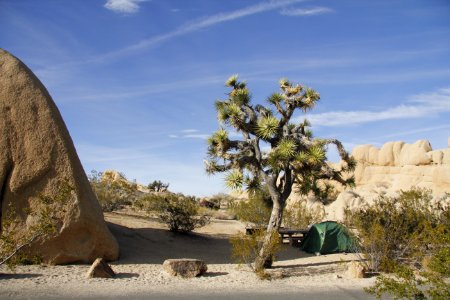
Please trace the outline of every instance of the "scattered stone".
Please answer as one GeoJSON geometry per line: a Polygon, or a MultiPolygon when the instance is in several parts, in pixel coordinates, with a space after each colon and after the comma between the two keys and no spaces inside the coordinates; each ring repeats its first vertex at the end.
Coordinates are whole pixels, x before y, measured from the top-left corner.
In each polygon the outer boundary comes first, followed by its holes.
{"type": "Polygon", "coordinates": [[[92,265],[86,275],[87,278],[113,278],[117,275],[115,273],[112,269],[106,262],[103,258],[97,258],[92,265]]]}
{"type": "Polygon", "coordinates": [[[342,276],[338,274],[336,274],[335,277],[337,279],[342,279],[342,276]]]}
{"type": "Polygon", "coordinates": [[[172,276],[180,276],[186,278],[190,278],[203,275],[207,271],[207,267],[206,263],[201,260],[195,259],[190,259],[185,258],[181,259],[169,259],[164,261],[163,266],[164,270],[172,276]]]}
{"type": "Polygon", "coordinates": [[[350,263],[348,268],[347,273],[350,278],[365,278],[365,277],[367,270],[365,266],[359,262],[358,262],[355,261],[350,263]]]}
{"type": "Polygon", "coordinates": [[[18,59],[3,49],[0,50],[0,220],[7,207],[13,207],[19,219],[19,235],[26,232],[37,221],[35,215],[44,206],[39,198],[39,194],[51,197],[61,196],[61,186],[65,184],[73,189],[64,205],[54,202],[48,207],[59,221],[57,234],[47,237],[40,237],[33,242],[29,250],[31,255],[42,255],[45,263],[54,264],[65,264],[77,262],[92,263],[98,256],[110,260],[118,259],[119,249],[117,241],[106,226],[101,208],[83,169],[68,131],[59,111],[47,90],[31,70],[18,59]]]}

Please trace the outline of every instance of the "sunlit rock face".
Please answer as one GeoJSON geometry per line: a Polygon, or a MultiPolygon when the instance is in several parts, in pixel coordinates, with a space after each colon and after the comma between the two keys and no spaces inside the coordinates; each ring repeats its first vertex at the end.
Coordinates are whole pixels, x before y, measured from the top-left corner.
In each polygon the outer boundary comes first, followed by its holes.
{"type": "Polygon", "coordinates": [[[73,190],[63,207],[54,203],[49,204],[53,214],[59,221],[57,234],[51,237],[41,237],[33,243],[30,251],[43,256],[44,261],[55,264],[78,262],[91,262],[100,256],[110,261],[118,258],[119,251],[117,242],[106,226],[100,206],[84,172],[71,138],[64,122],[55,104],[46,89],[29,68],[9,53],[0,48],[0,195],[2,219],[7,209],[15,210],[20,222],[21,230],[25,232],[36,221],[33,213],[39,210],[43,205],[39,199],[39,194],[53,197],[59,194],[63,183],[72,186],[73,190]]]}
{"type": "MultiPolygon", "coordinates": [[[[410,189],[414,187],[431,189],[436,202],[441,200],[445,193],[450,191],[450,137],[449,139],[449,148],[445,149],[432,150],[430,143],[426,140],[420,140],[412,144],[399,141],[388,142],[380,148],[369,145],[361,145],[354,148],[352,155],[357,160],[357,166],[353,174],[355,178],[356,187],[342,190],[335,201],[328,205],[322,206],[325,211],[325,219],[332,220],[342,220],[344,216],[344,207],[355,208],[367,203],[371,203],[382,194],[394,197],[398,191],[410,189]]],[[[310,196],[306,202],[310,207],[322,205],[310,196]]],[[[291,195],[291,200],[298,200],[298,195],[291,195]]]]}

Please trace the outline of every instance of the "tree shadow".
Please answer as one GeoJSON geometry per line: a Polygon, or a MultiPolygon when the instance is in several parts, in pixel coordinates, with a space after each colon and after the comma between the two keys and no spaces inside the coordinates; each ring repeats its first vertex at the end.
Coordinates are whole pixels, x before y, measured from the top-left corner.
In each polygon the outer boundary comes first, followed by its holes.
{"type": "Polygon", "coordinates": [[[201,276],[208,277],[213,277],[224,276],[230,274],[227,272],[207,272],[201,276]]]}
{"type": "Polygon", "coordinates": [[[140,276],[138,273],[116,273],[116,278],[122,279],[131,278],[136,278],[140,276]]]}
{"type": "Polygon", "coordinates": [[[30,273],[32,274],[20,273],[0,273],[0,280],[16,279],[20,279],[35,278],[43,276],[43,274],[38,274],[30,273]]]}
{"type": "Polygon", "coordinates": [[[271,267],[274,269],[279,268],[279,269],[286,268],[299,268],[304,267],[302,268],[311,267],[317,267],[330,265],[334,265],[342,263],[342,264],[347,263],[354,261],[355,260],[335,260],[337,261],[319,262],[315,263],[297,264],[288,265],[276,266],[271,267]]]}

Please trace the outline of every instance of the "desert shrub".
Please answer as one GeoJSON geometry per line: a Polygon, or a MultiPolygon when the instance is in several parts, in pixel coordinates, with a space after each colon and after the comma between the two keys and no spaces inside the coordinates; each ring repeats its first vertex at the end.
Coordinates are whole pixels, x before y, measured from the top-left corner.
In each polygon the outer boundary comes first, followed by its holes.
{"type": "Polygon", "coordinates": [[[162,192],[164,193],[154,193],[144,194],[140,196],[135,200],[133,201],[132,206],[132,207],[136,209],[145,211],[149,213],[153,212],[157,212],[160,208],[161,206],[161,202],[164,201],[165,195],[170,193],[166,192],[162,192]]]}
{"type": "MultiPolygon", "coordinates": [[[[265,233],[265,229],[256,229],[253,234],[249,235],[242,233],[235,235],[229,239],[230,243],[232,247],[232,252],[231,257],[236,263],[240,264],[244,264],[251,268],[259,277],[263,279],[267,279],[267,275],[262,268],[262,270],[256,270],[254,264],[256,258],[257,258],[262,246],[265,233]]],[[[272,258],[271,263],[275,260],[276,254],[281,249],[279,236],[277,232],[274,232],[271,237],[268,250],[272,258]]]]}
{"type": "Polygon", "coordinates": [[[11,203],[7,206],[4,214],[2,220],[0,235],[0,266],[4,264],[11,268],[19,264],[38,264],[43,260],[39,254],[32,255],[27,252],[27,247],[39,238],[56,233],[62,225],[62,220],[63,216],[59,213],[65,211],[64,206],[73,199],[73,187],[65,180],[57,184],[59,185],[58,191],[55,195],[41,194],[37,195],[36,202],[32,204],[34,208],[33,212],[30,208],[24,208],[21,212],[17,212],[15,207],[11,203]],[[19,217],[20,213],[31,216],[33,220],[28,226],[27,231],[20,230],[23,225],[19,217]]]}
{"type": "Polygon", "coordinates": [[[152,199],[152,209],[157,212],[159,219],[168,226],[170,231],[177,232],[189,232],[196,228],[206,225],[209,221],[209,217],[204,215],[198,215],[199,207],[195,197],[187,196],[181,194],[165,193],[161,193],[152,199]]]}
{"type": "Polygon", "coordinates": [[[314,207],[308,208],[305,200],[301,200],[290,206],[285,210],[283,218],[283,222],[285,227],[292,228],[306,228],[310,225],[322,221],[324,214],[324,210],[318,207],[314,207]]]}
{"type": "Polygon", "coordinates": [[[220,203],[205,199],[201,199],[203,200],[200,200],[199,205],[206,208],[217,210],[220,208],[220,203]]]}
{"type": "Polygon", "coordinates": [[[115,180],[108,178],[103,178],[103,173],[93,170],[88,177],[91,185],[94,191],[103,210],[103,211],[108,212],[120,209],[127,205],[132,204],[139,194],[137,188],[137,183],[127,181],[125,176],[122,174],[123,180],[115,180]]]}
{"type": "Polygon", "coordinates": [[[148,186],[147,186],[150,191],[157,192],[166,192],[168,191],[169,183],[164,183],[159,180],[154,180],[154,181],[148,184],[148,186]]]}
{"type": "Polygon", "coordinates": [[[364,290],[369,293],[377,297],[377,299],[382,299],[383,294],[390,294],[396,299],[428,299],[445,300],[450,299],[450,285],[446,279],[444,279],[442,274],[435,270],[425,271],[417,271],[412,266],[400,264],[395,266],[393,274],[387,275],[382,275],[378,276],[374,285],[364,290]]]}
{"type": "Polygon", "coordinates": [[[366,290],[380,298],[383,293],[389,293],[398,298],[407,298],[411,299],[429,296],[433,299],[448,299],[449,293],[449,286],[442,277],[449,276],[450,255],[450,211],[448,205],[442,205],[445,199],[434,204],[430,190],[412,189],[407,191],[401,191],[397,197],[380,196],[373,205],[367,206],[355,211],[346,210],[346,222],[356,228],[361,248],[369,262],[369,267],[375,271],[393,272],[390,276],[383,275],[379,276],[374,286],[366,290]]]}
{"type": "Polygon", "coordinates": [[[236,200],[236,198],[230,195],[223,193],[217,193],[219,194],[214,194],[214,195],[210,197],[209,201],[215,203],[216,207],[220,208],[223,204],[224,205],[227,207],[236,200]]]}
{"type": "Polygon", "coordinates": [[[367,205],[355,211],[346,210],[346,224],[356,228],[363,252],[368,254],[372,270],[391,271],[395,263],[403,259],[418,261],[428,252],[437,250],[443,246],[433,242],[436,238],[429,234],[437,231],[448,232],[448,209],[433,203],[431,191],[420,189],[412,189],[408,191],[401,191],[397,197],[380,196],[371,206],[367,205]],[[429,243],[435,243],[433,250],[429,248],[429,243]]]}
{"type": "Polygon", "coordinates": [[[231,207],[231,211],[235,214],[238,219],[244,222],[248,222],[253,224],[257,228],[266,227],[269,221],[271,213],[271,203],[270,196],[267,190],[263,190],[250,194],[248,200],[243,200],[239,202],[234,202],[231,207]]]}

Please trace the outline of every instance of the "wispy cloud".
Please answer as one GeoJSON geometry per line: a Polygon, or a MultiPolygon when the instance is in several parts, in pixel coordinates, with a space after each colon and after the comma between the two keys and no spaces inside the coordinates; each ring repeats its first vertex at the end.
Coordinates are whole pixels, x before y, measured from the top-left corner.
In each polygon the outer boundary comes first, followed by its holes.
{"type": "Polygon", "coordinates": [[[271,0],[230,12],[220,13],[214,15],[201,18],[184,24],[171,31],[145,39],[137,43],[121,49],[107,53],[94,59],[97,60],[106,60],[131,53],[138,50],[150,48],[163,43],[174,38],[184,35],[222,23],[231,21],[245,17],[285,7],[285,6],[304,1],[305,0],[271,0]]]}
{"type": "Polygon", "coordinates": [[[184,138],[204,139],[206,139],[211,135],[209,134],[187,134],[182,136],[184,138]]]}
{"type": "Polygon", "coordinates": [[[202,139],[204,140],[210,137],[211,134],[207,133],[200,133],[200,131],[196,129],[184,129],[174,134],[169,134],[168,137],[176,139],[202,139]]]}
{"type": "Polygon", "coordinates": [[[450,88],[444,88],[434,92],[415,95],[411,96],[407,102],[408,103],[378,111],[370,111],[366,110],[360,111],[336,111],[317,114],[312,114],[306,116],[314,126],[335,126],[359,124],[363,123],[394,119],[405,119],[423,117],[432,114],[450,112],[450,88]]]}
{"type": "Polygon", "coordinates": [[[280,12],[280,14],[288,16],[310,16],[329,13],[334,12],[334,10],[330,8],[326,7],[315,7],[313,8],[283,8],[280,12]]]}
{"type": "Polygon", "coordinates": [[[200,130],[194,129],[185,129],[180,131],[183,133],[195,133],[199,131],[200,130]]]}
{"type": "Polygon", "coordinates": [[[109,10],[116,12],[116,13],[129,14],[137,13],[138,12],[140,8],[139,3],[149,1],[147,0],[109,0],[105,3],[104,7],[109,10]]]}

